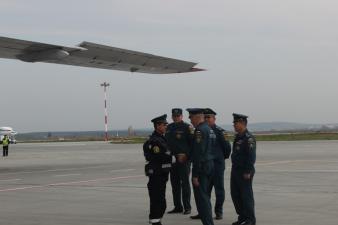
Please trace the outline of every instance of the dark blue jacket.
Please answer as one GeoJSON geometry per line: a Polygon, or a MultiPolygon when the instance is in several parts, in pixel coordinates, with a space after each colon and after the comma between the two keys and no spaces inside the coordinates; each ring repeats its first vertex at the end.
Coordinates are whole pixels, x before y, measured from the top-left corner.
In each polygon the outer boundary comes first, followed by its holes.
{"type": "Polygon", "coordinates": [[[242,134],[236,134],[235,137],[233,144],[233,148],[231,157],[232,161],[232,165],[233,169],[241,170],[245,173],[254,173],[255,169],[254,165],[256,160],[256,140],[254,136],[247,130],[242,134]]]}
{"type": "Polygon", "coordinates": [[[172,162],[172,156],[170,151],[168,147],[166,138],[162,135],[155,131],[153,133],[148,140],[144,143],[143,148],[144,155],[147,162],[146,166],[145,167],[145,172],[147,176],[151,175],[156,174],[168,173],[170,170],[172,162]]]}
{"type": "Polygon", "coordinates": [[[212,153],[212,147],[214,144],[216,140],[216,136],[213,131],[208,125],[206,122],[202,122],[204,123],[199,124],[195,129],[193,140],[193,148],[191,160],[193,165],[192,174],[193,177],[199,177],[202,173],[207,173],[206,168],[207,170],[206,165],[209,161],[214,159],[214,157],[212,153]]]}
{"type": "Polygon", "coordinates": [[[176,123],[172,123],[168,125],[167,130],[165,136],[168,142],[169,147],[173,155],[178,155],[176,154],[184,153],[188,156],[190,155],[191,151],[192,138],[193,134],[192,135],[193,128],[188,124],[182,121],[183,122],[176,123]]]}
{"type": "Polygon", "coordinates": [[[230,143],[227,139],[227,135],[226,131],[222,128],[216,125],[211,127],[214,132],[216,136],[216,141],[213,147],[213,152],[215,159],[214,158],[215,161],[224,162],[225,159],[229,158],[229,157],[231,153],[231,147],[230,143]]]}

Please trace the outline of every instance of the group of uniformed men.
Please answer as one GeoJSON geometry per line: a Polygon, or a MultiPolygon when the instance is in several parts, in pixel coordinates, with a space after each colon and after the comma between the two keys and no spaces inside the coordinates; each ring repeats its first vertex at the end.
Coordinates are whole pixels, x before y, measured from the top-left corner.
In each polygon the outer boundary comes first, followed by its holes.
{"type": "Polygon", "coordinates": [[[225,198],[224,182],[225,160],[231,156],[232,165],[230,185],[231,195],[238,219],[233,225],[256,225],[254,206],[254,199],[252,185],[253,178],[255,171],[254,165],[256,158],[256,142],[254,137],[247,129],[247,116],[233,113],[233,123],[236,134],[234,138],[232,151],[226,132],[220,127],[216,125],[216,112],[209,108],[191,108],[187,109],[192,126],[184,122],[182,109],[175,107],[172,111],[173,123],[168,125],[166,113],[151,120],[154,126],[154,131],[150,137],[143,145],[144,156],[146,160],[145,173],[149,180],[147,186],[150,199],[150,206],[149,223],[156,225],[162,225],[161,221],[166,209],[166,201],[165,197],[166,185],[170,175],[173,197],[174,207],[168,214],[182,213],[186,215],[191,214],[191,207],[190,200],[191,196],[190,177],[191,163],[192,165],[192,183],[196,206],[198,214],[189,218],[194,219],[200,219],[204,225],[213,225],[212,209],[210,199],[212,190],[214,186],[216,198],[214,210],[216,220],[221,220],[223,216],[223,205],[225,198]]]}

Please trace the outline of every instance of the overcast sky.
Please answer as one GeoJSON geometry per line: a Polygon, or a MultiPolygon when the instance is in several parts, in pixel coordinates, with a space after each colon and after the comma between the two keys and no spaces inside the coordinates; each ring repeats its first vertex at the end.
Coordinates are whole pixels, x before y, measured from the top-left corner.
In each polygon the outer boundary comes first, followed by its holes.
{"type": "Polygon", "coordinates": [[[0,59],[0,95],[2,100],[0,104],[0,126],[11,126],[19,132],[40,131],[69,131],[100,130],[104,128],[103,89],[98,85],[105,81],[109,82],[108,97],[109,129],[123,129],[131,125],[135,128],[151,127],[150,121],[153,117],[165,113],[169,114],[172,107],[212,107],[218,114],[218,122],[224,125],[232,122],[232,111],[249,115],[250,122],[259,122],[282,121],[312,123],[338,123],[338,106],[337,102],[338,90],[338,2],[333,0],[217,0],[212,1],[198,0],[109,0],[91,1],[87,0],[57,1],[35,0],[0,0],[0,36],[71,46],[87,41],[191,61],[199,62],[198,66],[209,71],[176,75],[152,75],[40,63],[31,64],[13,60],[0,59]]]}

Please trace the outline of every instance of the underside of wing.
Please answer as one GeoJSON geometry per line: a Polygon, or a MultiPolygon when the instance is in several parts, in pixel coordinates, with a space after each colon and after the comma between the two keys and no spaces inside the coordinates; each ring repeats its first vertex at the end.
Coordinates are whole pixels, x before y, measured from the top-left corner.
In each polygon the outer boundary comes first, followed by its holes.
{"type": "Polygon", "coordinates": [[[127,71],[134,72],[160,74],[179,73],[202,71],[202,69],[194,68],[196,63],[153,55],[145,53],[128,50],[87,42],[83,42],[77,47],[70,47],[33,42],[3,37],[0,37],[0,58],[18,59],[27,62],[41,62],[63,64],[77,66],[89,67],[105,69],[127,71]]]}

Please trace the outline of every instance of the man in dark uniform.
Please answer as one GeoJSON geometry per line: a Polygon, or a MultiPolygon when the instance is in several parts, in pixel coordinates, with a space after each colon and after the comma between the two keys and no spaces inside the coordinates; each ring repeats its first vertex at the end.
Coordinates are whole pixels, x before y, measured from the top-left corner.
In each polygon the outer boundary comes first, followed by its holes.
{"type": "MultiPolygon", "coordinates": [[[[223,217],[223,206],[225,198],[224,178],[225,166],[225,159],[229,158],[231,151],[231,147],[230,143],[227,139],[227,134],[224,129],[216,125],[216,112],[209,108],[204,109],[204,115],[205,119],[214,132],[216,136],[216,142],[212,148],[214,157],[214,173],[211,185],[209,191],[211,196],[212,189],[214,186],[215,190],[216,200],[215,205],[215,209],[214,207],[216,217],[214,218],[217,220],[221,220],[223,217]]],[[[191,219],[198,219],[200,218],[199,214],[191,217],[191,219]]]]}
{"type": "Polygon", "coordinates": [[[233,114],[234,119],[233,121],[236,134],[234,140],[233,145],[233,149],[231,157],[232,161],[231,182],[231,195],[234,205],[236,212],[238,215],[238,221],[234,222],[233,225],[255,225],[256,223],[255,213],[254,206],[254,198],[252,186],[253,178],[255,173],[255,169],[254,165],[256,160],[256,142],[255,138],[247,129],[247,116],[239,114],[233,114]]]}
{"type": "Polygon", "coordinates": [[[216,217],[214,218],[217,220],[223,219],[223,206],[225,198],[224,178],[225,168],[225,159],[229,158],[231,151],[231,147],[230,142],[226,139],[228,139],[227,134],[224,129],[216,125],[216,112],[209,108],[206,108],[204,112],[206,120],[208,124],[212,129],[216,135],[216,141],[213,147],[214,161],[214,174],[211,187],[210,185],[210,195],[212,190],[212,187],[214,187],[216,196],[215,209],[214,207],[216,217]]]}
{"type": "Polygon", "coordinates": [[[150,199],[150,206],[149,223],[156,225],[161,225],[161,220],[166,209],[166,201],[165,197],[166,185],[171,167],[172,163],[172,156],[170,151],[168,147],[166,138],[164,137],[168,123],[166,122],[167,114],[160,116],[153,119],[151,121],[154,125],[154,131],[148,140],[144,143],[143,148],[145,158],[147,162],[145,166],[145,173],[149,178],[147,186],[150,199]]]}
{"type": "Polygon", "coordinates": [[[191,214],[191,206],[190,202],[191,194],[190,179],[189,181],[191,163],[188,159],[191,151],[191,147],[192,135],[193,128],[188,124],[183,121],[182,109],[178,108],[174,108],[172,111],[172,115],[173,123],[168,125],[167,130],[165,137],[167,138],[169,147],[172,153],[176,157],[176,162],[172,166],[170,173],[170,178],[172,189],[174,205],[174,209],[168,212],[169,214],[176,213],[191,214]],[[181,205],[183,200],[183,206],[181,205]]]}
{"type": "Polygon", "coordinates": [[[203,112],[203,108],[194,108],[192,109],[187,109],[192,124],[195,128],[193,140],[192,154],[191,158],[193,166],[192,169],[192,181],[195,199],[197,210],[203,225],[213,225],[212,211],[211,206],[209,190],[211,183],[213,175],[214,165],[213,160],[212,147],[216,141],[216,137],[212,129],[208,125],[205,121],[203,112]]]}

